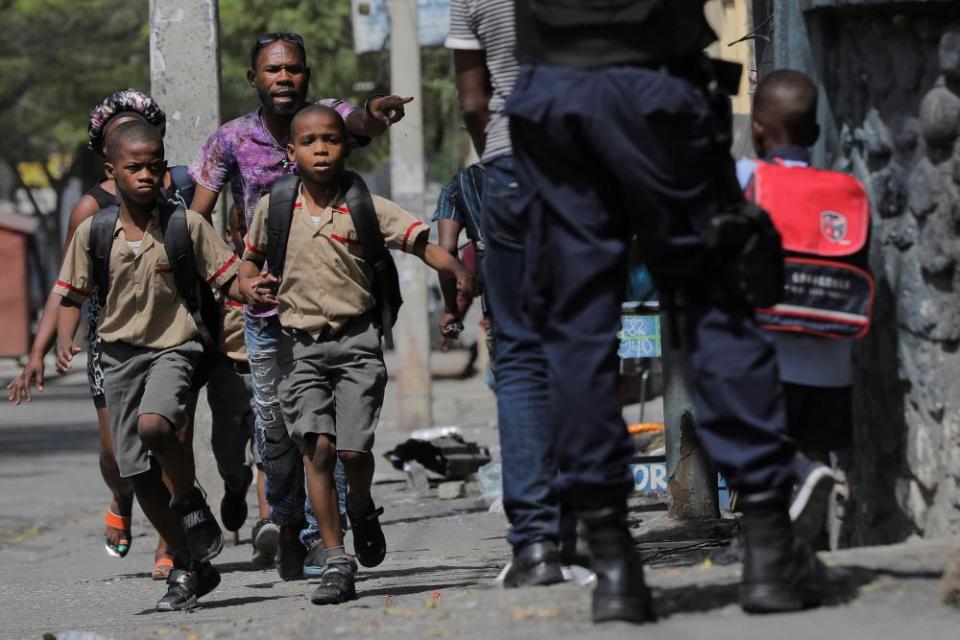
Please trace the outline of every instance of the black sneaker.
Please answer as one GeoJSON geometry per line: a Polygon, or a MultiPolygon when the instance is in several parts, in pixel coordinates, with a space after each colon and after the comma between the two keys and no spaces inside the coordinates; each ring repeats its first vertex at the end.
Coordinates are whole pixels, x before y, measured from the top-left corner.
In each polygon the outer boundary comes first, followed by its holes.
{"type": "MultiPolygon", "coordinates": [[[[326,569],[326,560],[322,540],[318,539],[310,545],[303,563],[303,573],[305,577],[310,578],[321,577],[326,569]]],[[[355,574],[358,570],[358,566],[356,561],[353,557],[348,555],[347,563],[355,574]]]]}
{"type": "Polygon", "coordinates": [[[318,586],[311,595],[311,603],[318,605],[338,604],[356,599],[354,572],[348,563],[334,563],[326,566],[318,586]]]}
{"type": "Polygon", "coordinates": [[[189,569],[179,568],[173,568],[167,580],[169,587],[167,593],[156,605],[157,611],[169,611],[188,610],[194,607],[199,599],[214,590],[220,583],[221,579],[219,574],[209,562],[198,563],[194,562],[189,569]]]}
{"type": "Polygon", "coordinates": [[[232,491],[228,486],[224,485],[225,490],[220,507],[221,522],[227,531],[239,531],[245,522],[248,514],[248,506],[246,500],[247,491],[252,483],[253,473],[250,467],[244,467],[245,479],[240,491],[232,491]]]}
{"type": "Polygon", "coordinates": [[[218,555],[223,549],[223,537],[222,532],[205,500],[203,493],[199,489],[195,488],[188,493],[174,496],[171,500],[170,506],[179,517],[182,526],[186,535],[189,548],[193,560],[197,562],[207,562],[218,555]]]}
{"type": "Polygon", "coordinates": [[[254,525],[251,535],[251,543],[253,547],[253,555],[251,560],[254,565],[261,567],[270,567],[274,565],[278,547],[278,542],[280,529],[277,525],[268,519],[261,519],[254,525]]]}
{"type": "Polygon", "coordinates": [[[307,551],[299,538],[302,525],[280,526],[276,563],[279,574],[282,580],[287,581],[298,580],[304,578],[303,569],[304,561],[307,551]]]}
{"type": "Polygon", "coordinates": [[[833,471],[828,467],[820,463],[814,463],[809,466],[792,493],[789,509],[789,513],[795,536],[802,541],[812,545],[820,534],[824,530],[829,504],[837,478],[833,471]]]}
{"type": "Polygon", "coordinates": [[[371,500],[368,511],[364,514],[358,514],[351,512],[348,505],[348,515],[353,533],[355,554],[360,564],[365,567],[376,567],[382,563],[386,554],[386,541],[378,517],[383,514],[383,507],[376,508],[371,500]]]}

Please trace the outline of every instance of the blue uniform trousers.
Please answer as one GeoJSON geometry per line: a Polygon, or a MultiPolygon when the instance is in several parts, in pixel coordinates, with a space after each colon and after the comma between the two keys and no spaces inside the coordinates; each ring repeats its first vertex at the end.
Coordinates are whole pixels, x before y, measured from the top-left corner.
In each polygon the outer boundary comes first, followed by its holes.
{"type": "MultiPolygon", "coordinates": [[[[547,360],[550,414],[559,473],[558,486],[575,506],[594,507],[602,501],[620,502],[633,485],[626,466],[633,452],[618,402],[617,330],[627,276],[627,243],[633,229],[638,231],[643,256],[656,276],[691,273],[694,280],[706,278],[699,232],[720,206],[717,163],[732,161],[717,150],[712,140],[709,107],[699,87],[664,70],[625,65],[590,70],[540,65],[522,68],[508,105],[519,189],[510,204],[526,225],[524,298],[547,360]]],[[[732,486],[747,491],[789,485],[794,446],[785,438],[785,416],[773,345],[756,325],[749,311],[737,312],[703,304],[689,304],[684,328],[694,374],[694,399],[701,441],[732,486]]]]}

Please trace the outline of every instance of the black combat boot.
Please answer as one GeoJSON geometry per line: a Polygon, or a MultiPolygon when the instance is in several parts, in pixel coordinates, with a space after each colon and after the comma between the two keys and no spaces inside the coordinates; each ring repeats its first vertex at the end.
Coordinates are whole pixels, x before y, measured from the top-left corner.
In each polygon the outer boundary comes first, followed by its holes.
{"type": "Polygon", "coordinates": [[[586,511],[577,511],[576,515],[584,524],[591,557],[591,568],[597,576],[597,585],[593,593],[593,622],[618,621],[641,623],[656,620],[651,595],[644,581],[641,558],[635,546],[626,521],[626,508],[625,504],[586,511]]]}
{"type": "Polygon", "coordinates": [[[818,606],[822,603],[826,569],[806,544],[795,539],[789,516],[790,491],[786,489],[775,489],[757,493],[739,492],[738,507],[743,513],[741,523],[744,554],[742,583],[740,593],[742,609],[749,613],[767,613],[793,611],[818,606]]]}
{"type": "Polygon", "coordinates": [[[512,588],[530,586],[544,586],[563,582],[563,577],[559,552],[555,543],[549,540],[543,540],[530,543],[516,550],[511,565],[504,578],[503,584],[505,588],[512,588]]]}

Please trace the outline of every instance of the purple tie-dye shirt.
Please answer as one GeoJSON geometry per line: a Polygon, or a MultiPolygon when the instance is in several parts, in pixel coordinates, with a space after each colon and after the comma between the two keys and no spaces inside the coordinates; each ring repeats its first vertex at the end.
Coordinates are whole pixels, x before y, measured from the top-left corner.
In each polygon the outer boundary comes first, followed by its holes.
{"type": "MultiPolygon", "coordinates": [[[[277,141],[264,126],[259,109],[224,124],[210,136],[189,168],[189,173],[197,184],[220,194],[226,182],[230,182],[234,200],[242,213],[246,228],[250,226],[256,204],[260,198],[268,193],[273,182],[280,177],[294,173],[295,166],[287,160],[286,147],[288,140],[277,141]]],[[[346,121],[347,116],[358,111],[353,105],[338,99],[324,99],[317,102],[334,108],[346,121]]]]}
{"type": "MultiPolygon", "coordinates": [[[[259,109],[224,124],[210,136],[189,168],[189,172],[195,183],[217,193],[221,192],[226,183],[230,182],[234,200],[243,215],[246,230],[250,227],[256,205],[260,198],[268,193],[273,182],[280,177],[294,173],[295,165],[287,160],[286,147],[288,140],[277,141],[264,126],[259,109]]],[[[338,99],[324,99],[317,102],[335,109],[345,120],[351,113],[359,111],[353,105],[338,99]]],[[[268,311],[251,315],[259,318],[277,314],[276,308],[268,311]]]]}

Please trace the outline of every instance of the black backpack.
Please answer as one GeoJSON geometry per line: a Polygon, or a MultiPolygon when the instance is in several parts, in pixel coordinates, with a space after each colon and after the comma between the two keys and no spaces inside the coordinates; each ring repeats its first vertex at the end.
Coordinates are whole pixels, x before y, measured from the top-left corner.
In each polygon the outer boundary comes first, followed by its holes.
{"type": "MultiPolygon", "coordinates": [[[[392,329],[403,301],[400,290],[398,272],[379,225],[370,192],[361,177],[353,172],[344,171],[341,188],[362,248],[365,261],[373,268],[373,279],[371,287],[375,303],[373,315],[387,349],[393,348],[392,329]]],[[[299,178],[296,174],[277,179],[271,186],[269,212],[267,223],[268,241],[266,259],[269,272],[282,280],[294,205],[299,191],[299,178]]]]}
{"type": "MultiPolygon", "coordinates": [[[[170,168],[174,189],[173,194],[162,189],[159,207],[159,221],[164,239],[164,246],[177,289],[197,327],[200,339],[207,353],[219,353],[220,321],[219,308],[211,288],[196,272],[193,246],[186,221],[186,206],[192,198],[194,186],[184,166],[170,168]]],[[[113,204],[97,212],[92,219],[90,235],[90,253],[92,260],[93,281],[101,308],[105,304],[109,285],[109,261],[119,209],[118,204],[113,204]]]]}

